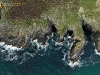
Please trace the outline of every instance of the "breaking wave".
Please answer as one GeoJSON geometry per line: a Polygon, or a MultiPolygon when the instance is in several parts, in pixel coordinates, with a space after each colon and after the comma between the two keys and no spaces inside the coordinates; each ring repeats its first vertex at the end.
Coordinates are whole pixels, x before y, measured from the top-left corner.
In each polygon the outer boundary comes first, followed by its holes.
{"type": "Polygon", "coordinates": [[[68,37],[63,40],[65,41],[58,43],[60,42],[55,41],[58,40],[54,38],[57,38],[52,34],[50,37],[49,35],[45,45],[42,45],[40,42],[39,44],[37,39],[35,40],[31,40],[28,46],[26,47],[24,48],[26,49],[20,48],[18,48],[14,46],[5,44],[5,42],[0,42],[0,57],[2,60],[9,61],[19,61],[20,65],[21,64],[28,60],[28,59],[33,58],[36,56],[43,56],[48,53],[50,53],[50,51],[57,51],[61,50],[64,55],[62,59],[64,61],[66,61],[67,60],[68,52],[72,45],[73,44],[71,40],[71,38],[69,35],[68,37]]]}
{"type": "Polygon", "coordinates": [[[98,52],[95,48],[95,53],[98,55],[100,55],[100,53],[98,53],[98,52]]]}
{"type": "Polygon", "coordinates": [[[72,68],[74,68],[76,66],[81,67],[82,66],[80,61],[79,60],[77,61],[73,63],[74,62],[69,61],[68,65],[72,68]]]}
{"type": "Polygon", "coordinates": [[[87,43],[82,54],[80,60],[79,59],[76,63],[75,61],[74,63],[68,60],[69,57],[68,57],[70,50],[73,45],[73,42],[70,36],[66,36],[68,37],[63,39],[65,40],[63,42],[59,42],[55,41],[57,40],[55,36],[51,35],[50,37],[49,35],[45,45],[42,45],[40,42],[39,44],[37,39],[35,40],[31,40],[28,46],[23,49],[24,48],[18,48],[14,46],[5,44],[5,42],[0,42],[0,59],[4,60],[5,61],[9,61],[18,62],[18,64],[22,64],[29,60],[29,59],[40,56],[42,57],[46,55],[46,54],[50,54],[50,52],[60,51],[63,56],[61,59],[63,63],[67,66],[70,66],[72,68],[76,66],[80,67],[83,66],[88,66],[90,64],[94,64],[100,62],[99,58],[98,60],[99,56],[96,54],[98,54],[97,52],[95,53],[93,49],[91,47],[92,43],[91,42],[88,42],[87,43]],[[90,45],[90,48],[88,48],[87,47],[89,46],[87,45],[90,45]],[[84,51],[87,50],[88,49],[89,49],[88,51],[90,52],[84,51]],[[87,49],[86,48],[85,50],[86,47],[87,48],[87,49]],[[91,45],[90,44],[91,43],[91,45]]]}

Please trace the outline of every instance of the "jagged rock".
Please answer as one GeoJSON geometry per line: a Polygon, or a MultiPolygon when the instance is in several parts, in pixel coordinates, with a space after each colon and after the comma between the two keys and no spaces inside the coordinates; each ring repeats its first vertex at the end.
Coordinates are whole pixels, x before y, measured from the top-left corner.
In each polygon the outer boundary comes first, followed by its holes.
{"type": "MultiPolygon", "coordinates": [[[[100,29],[99,29],[100,28],[100,25],[99,22],[100,22],[100,20],[99,20],[99,16],[97,18],[84,17],[82,16],[80,18],[81,19],[82,26],[84,30],[90,31],[89,32],[92,32],[92,38],[94,43],[95,43],[95,47],[98,52],[100,52],[100,29]]],[[[98,7],[98,9],[100,9],[100,0],[98,0],[96,1],[96,5],[98,7]]],[[[92,11],[94,12],[97,13],[97,11],[92,11]]],[[[99,12],[99,11],[98,11],[99,12]]],[[[85,14],[84,15],[85,15],[85,14]]],[[[86,14],[87,15],[87,14],[86,14]]]]}
{"type": "Polygon", "coordinates": [[[82,26],[83,30],[87,30],[91,32],[93,32],[93,28],[87,21],[82,18],[81,17],[82,26]]]}
{"type": "Polygon", "coordinates": [[[66,39],[69,35],[72,39],[74,36],[74,34],[72,29],[67,29],[69,30],[65,31],[63,35],[59,38],[59,42],[65,41],[64,40],[64,36],[66,39]]]}
{"type": "Polygon", "coordinates": [[[50,33],[51,32],[56,33],[57,31],[57,30],[54,23],[50,20],[47,18],[47,25],[50,33]]]}
{"type": "Polygon", "coordinates": [[[93,32],[92,39],[93,37],[93,42],[95,43],[95,47],[99,54],[100,52],[100,31],[95,31],[97,32],[93,32]]]}

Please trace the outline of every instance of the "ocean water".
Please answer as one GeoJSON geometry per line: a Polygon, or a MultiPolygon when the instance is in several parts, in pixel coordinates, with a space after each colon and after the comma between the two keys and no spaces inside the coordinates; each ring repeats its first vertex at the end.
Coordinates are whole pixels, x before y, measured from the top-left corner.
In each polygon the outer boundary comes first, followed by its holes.
{"type": "Polygon", "coordinates": [[[57,43],[55,37],[53,35],[50,37],[48,37],[47,44],[48,45],[42,45],[38,43],[37,44],[37,40],[31,41],[30,45],[24,50],[18,49],[15,47],[7,45],[6,46],[3,43],[0,43],[0,75],[100,75],[100,56],[96,54],[91,37],[91,33],[90,32],[86,32],[85,34],[87,39],[87,43],[84,48],[83,50],[83,54],[82,54],[80,59],[79,62],[77,62],[75,66],[71,66],[73,65],[69,63],[68,58],[69,49],[73,43],[69,37],[69,39],[65,39],[65,41],[61,43],[57,43]],[[2,48],[2,46],[5,46],[5,47],[2,48]],[[35,50],[35,54],[34,52],[35,50]]]}

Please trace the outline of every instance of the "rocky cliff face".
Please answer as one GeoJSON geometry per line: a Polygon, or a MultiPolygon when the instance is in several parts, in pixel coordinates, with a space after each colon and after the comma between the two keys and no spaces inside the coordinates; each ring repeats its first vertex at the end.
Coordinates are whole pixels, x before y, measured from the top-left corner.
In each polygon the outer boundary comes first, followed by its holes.
{"type": "Polygon", "coordinates": [[[85,13],[82,13],[80,17],[81,18],[82,27],[85,29],[89,31],[92,32],[92,38],[95,46],[95,49],[97,50],[98,53],[100,53],[100,29],[99,29],[100,28],[100,23],[99,22],[100,22],[100,14],[99,13],[100,13],[100,10],[99,9],[100,9],[100,0],[97,0],[96,3],[95,3],[96,5],[95,6],[96,6],[96,9],[88,10],[88,11],[87,10],[83,10],[85,13]],[[91,13],[87,13],[87,12],[91,12],[91,13]],[[92,14],[91,14],[92,13],[92,14]],[[84,15],[84,16],[83,16],[84,15]]]}
{"type": "Polygon", "coordinates": [[[76,38],[74,37],[76,37],[75,32],[76,31],[70,28],[65,32],[64,33],[63,35],[59,34],[58,31],[58,30],[55,26],[55,25],[51,20],[47,19],[47,25],[46,23],[47,31],[46,29],[44,30],[40,28],[39,30],[34,31],[33,28],[29,27],[31,28],[19,30],[18,29],[19,27],[18,26],[15,28],[16,27],[8,23],[0,24],[0,29],[1,27],[0,32],[0,42],[4,42],[8,45],[11,45],[16,46],[20,48],[20,47],[24,48],[28,46],[31,40],[33,40],[37,39],[39,43],[43,44],[45,45],[47,40],[47,36],[51,36],[53,32],[54,34],[54,36],[58,39],[55,41],[59,42],[63,42],[64,40],[64,38],[68,38],[72,40],[70,41],[73,42],[73,43],[70,48],[69,59],[70,60],[74,63],[75,62],[78,60],[79,60],[79,58],[85,43],[85,40],[80,39],[76,38]],[[62,36],[62,39],[61,37],[62,36]]]}
{"type": "Polygon", "coordinates": [[[99,54],[100,52],[100,38],[99,40],[100,36],[100,34],[99,25],[100,27],[99,22],[96,21],[98,20],[93,21],[93,19],[83,18],[82,22],[83,20],[83,23],[82,24],[85,29],[91,32],[92,32],[92,38],[95,45],[95,47],[98,52],[99,54]]]}
{"type": "MultiPolygon", "coordinates": [[[[93,32],[93,39],[95,43],[96,48],[99,52],[100,36],[98,34],[100,33],[99,24],[99,18],[95,12],[99,13],[98,12],[100,11],[90,10],[85,10],[84,6],[85,5],[88,7],[92,7],[90,6],[92,5],[88,6],[89,5],[87,1],[79,0],[81,1],[75,0],[65,1],[67,0],[53,1],[56,2],[52,4],[52,0],[49,5],[48,1],[49,0],[45,1],[47,0],[43,1],[42,2],[42,7],[44,7],[45,5],[46,10],[45,8],[43,12],[41,7],[40,9],[39,7],[38,9],[39,5],[38,3],[37,8],[34,7],[32,11],[34,11],[37,17],[40,10],[39,17],[39,18],[34,17],[30,16],[32,15],[34,16],[31,11],[31,9],[27,9],[21,7],[21,9],[23,12],[19,12],[24,15],[22,18],[24,17],[25,19],[25,15],[22,13],[24,13],[29,16],[31,19],[32,23],[29,22],[27,16],[26,17],[26,23],[29,25],[29,23],[32,25],[28,26],[28,27],[26,26],[18,23],[21,21],[19,20],[23,21],[22,19],[18,19],[20,18],[19,14],[17,12],[17,15],[14,8],[10,8],[14,10],[8,14],[9,18],[11,19],[13,19],[9,17],[13,17],[16,19],[18,14],[18,16],[19,18],[17,19],[17,25],[15,25],[12,23],[15,22],[16,24],[16,21],[12,20],[14,21],[10,23],[9,24],[9,20],[7,20],[3,23],[0,24],[0,42],[4,42],[9,45],[11,44],[18,47],[23,47],[23,48],[27,46],[31,40],[39,39],[38,40],[38,42],[44,44],[45,44],[46,40],[47,40],[47,36],[52,35],[53,32],[56,37],[58,42],[60,42],[64,41],[64,38],[71,38],[72,45],[70,49],[70,51],[68,55],[70,61],[74,63],[75,62],[79,60],[82,52],[82,50],[85,44],[84,32],[82,27],[84,27],[88,30],[92,32],[93,32]],[[32,13],[30,14],[26,12],[28,12],[27,10],[29,10],[32,13]],[[11,15],[12,12],[13,12],[16,14],[11,15]],[[93,15],[92,18],[87,16],[90,16],[93,15]],[[38,11],[39,12],[35,12],[34,10],[38,11]],[[86,4],[83,3],[87,3],[88,4],[86,4]],[[55,3],[57,2],[58,4],[55,3]],[[94,16],[96,15],[97,17],[94,16]],[[46,1],[46,3],[44,2],[46,1]],[[82,3],[80,2],[84,2],[82,3]],[[47,3],[48,5],[46,5],[47,3]],[[80,21],[81,19],[81,23],[80,21]],[[95,14],[92,14],[93,13],[95,14]],[[17,16],[14,16],[15,15],[17,16]],[[50,19],[47,19],[48,18],[50,19]],[[71,37],[68,37],[69,36],[71,37]]],[[[90,2],[94,2],[92,3],[90,3],[90,5],[97,1],[90,1],[90,2]]],[[[17,10],[19,10],[20,8],[18,8],[16,7],[17,10]]],[[[35,6],[37,4],[33,5],[31,6],[35,6]]],[[[29,8],[32,8],[30,7],[31,5],[30,6],[29,4],[29,8]]]]}

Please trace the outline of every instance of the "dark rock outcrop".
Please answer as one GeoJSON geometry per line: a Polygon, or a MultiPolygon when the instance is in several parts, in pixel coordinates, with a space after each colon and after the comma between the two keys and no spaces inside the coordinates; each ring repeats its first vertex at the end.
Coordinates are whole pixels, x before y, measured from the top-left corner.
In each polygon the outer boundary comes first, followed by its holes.
{"type": "Polygon", "coordinates": [[[47,18],[47,24],[46,24],[48,27],[50,31],[51,32],[55,32],[53,33],[57,32],[57,30],[54,23],[50,20],[47,18]]]}
{"type": "MultiPolygon", "coordinates": [[[[30,41],[30,40],[34,40],[37,39],[39,43],[45,44],[46,40],[47,40],[47,36],[53,35],[51,34],[54,33],[54,36],[58,37],[57,29],[56,29],[55,25],[51,20],[47,19],[47,25],[46,25],[48,28],[48,30],[43,31],[42,29],[36,30],[35,31],[35,32],[28,33],[27,35],[23,33],[26,33],[22,31],[19,31],[17,32],[15,31],[17,34],[12,33],[14,32],[11,33],[11,31],[13,28],[13,26],[8,23],[7,25],[7,23],[1,26],[0,31],[1,31],[0,34],[0,42],[5,42],[6,44],[15,46],[20,47],[24,47],[28,45],[30,41]]],[[[32,29],[31,31],[33,31],[32,29]]]]}
{"type": "Polygon", "coordinates": [[[99,26],[98,23],[96,21],[93,22],[92,19],[88,19],[88,18],[81,18],[82,26],[83,27],[83,30],[85,30],[92,33],[92,36],[91,37],[92,37],[94,43],[95,43],[95,47],[99,54],[100,53],[100,30],[97,28],[99,26]],[[94,26],[97,26],[97,27],[94,26]],[[97,24],[97,25],[96,25],[97,24]]]}
{"type": "Polygon", "coordinates": [[[84,17],[81,17],[81,24],[84,32],[86,30],[92,32],[93,32],[93,27],[82,18],[84,17]]]}
{"type": "Polygon", "coordinates": [[[68,29],[66,33],[64,33],[63,37],[70,36],[73,38],[74,36],[74,31],[70,29],[68,29]]]}
{"type": "Polygon", "coordinates": [[[65,41],[64,40],[64,38],[68,38],[72,40],[70,41],[74,43],[73,44],[70,50],[69,58],[70,57],[69,59],[72,61],[73,61],[73,63],[79,59],[82,49],[80,49],[81,47],[76,48],[78,42],[79,45],[80,43],[82,44],[84,45],[84,41],[83,43],[80,42],[82,41],[78,39],[73,39],[75,35],[74,32],[74,30],[69,28],[63,35],[59,35],[58,32],[58,31],[55,24],[51,21],[52,20],[47,19],[47,25],[46,23],[47,29],[45,29],[45,31],[41,29],[35,30],[34,32],[31,28],[31,30],[29,30],[33,32],[27,32],[29,33],[27,34],[26,35],[24,31],[18,31],[18,33],[16,29],[16,31],[11,33],[11,32],[13,28],[13,26],[6,26],[4,24],[3,29],[1,27],[0,38],[0,42],[5,42],[6,44],[15,46],[24,48],[28,46],[29,45],[31,40],[33,40],[37,39],[39,43],[44,44],[46,43],[47,37],[47,36],[51,36],[52,34],[57,38],[59,39],[56,41],[61,42],[65,41]],[[10,29],[8,28],[10,27],[10,29]],[[14,34],[15,33],[17,34],[14,34]],[[79,49],[81,50],[78,50],[79,49]]]}
{"type": "Polygon", "coordinates": [[[100,52],[100,31],[95,31],[97,32],[94,32],[92,36],[93,40],[94,44],[95,42],[95,47],[99,54],[100,52]]]}

